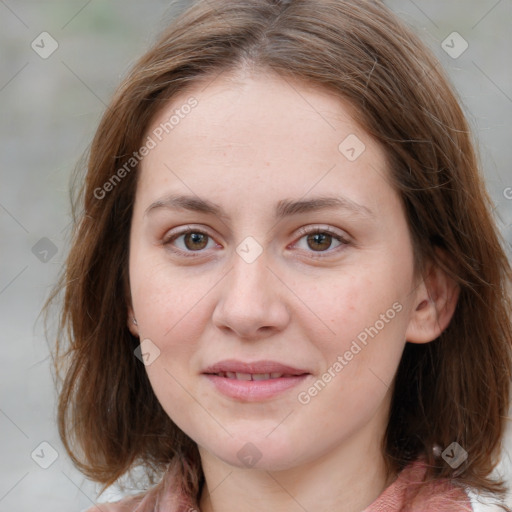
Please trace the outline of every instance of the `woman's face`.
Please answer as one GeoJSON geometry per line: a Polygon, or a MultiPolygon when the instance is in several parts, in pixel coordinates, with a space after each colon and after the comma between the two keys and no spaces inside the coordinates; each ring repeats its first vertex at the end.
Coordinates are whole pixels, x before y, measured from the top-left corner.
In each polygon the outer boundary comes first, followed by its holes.
{"type": "Polygon", "coordinates": [[[337,450],[371,450],[378,447],[387,422],[392,383],[403,350],[416,299],[411,239],[399,197],[387,181],[388,171],[382,149],[358,125],[338,98],[302,83],[263,75],[249,75],[235,82],[222,75],[207,86],[202,84],[173,99],[160,113],[146,135],[147,154],[142,161],[131,228],[129,269],[132,301],[130,311],[138,323],[130,328],[140,337],[148,376],[160,403],[173,421],[205,450],[228,464],[277,470],[308,463],[337,450]]]}

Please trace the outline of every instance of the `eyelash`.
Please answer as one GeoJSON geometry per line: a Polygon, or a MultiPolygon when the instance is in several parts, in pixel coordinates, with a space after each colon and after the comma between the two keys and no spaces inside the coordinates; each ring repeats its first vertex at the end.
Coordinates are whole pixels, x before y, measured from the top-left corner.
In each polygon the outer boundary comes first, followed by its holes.
{"type": "Polygon", "coordinates": [[[294,244],[295,245],[299,243],[302,238],[312,235],[319,234],[327,234],[340,243],[338,247],[324,251],[315,251],[311,250],[307,251],[311,257],[319,259],[329,257],[345,248],[343,247],[349,244],[349,240],[329,227],[317,227],[311,228],[303,227],[298,230],[299,238],[294,244]]]}
{"type": "MultiPolygon", "coordinates": [[[[338,247],[334,249],[329,249],[325,251],[307,251],[315,258],[323,258],[331,255],[335,252],[341,250],[350,243],[348,239],[328,227],[319,227],[311,228],[301,227],[298,232],[300,236],[298,240],[293,244],[297,244],[300,240],[306,236],[318,234],[327,234],[340,243],[338,247]]],[[[204,250],[192,251],[184,251],[173,247],[171,243],[183,236],[191,233],[204,235],[213,241],[213,238],[206,232],[200,229],[193,229],[191,228],[171,235],[163,239],[163,245],[170,248],[171,251],[183,256],[192,258],[202,256],[204,250]]]]}

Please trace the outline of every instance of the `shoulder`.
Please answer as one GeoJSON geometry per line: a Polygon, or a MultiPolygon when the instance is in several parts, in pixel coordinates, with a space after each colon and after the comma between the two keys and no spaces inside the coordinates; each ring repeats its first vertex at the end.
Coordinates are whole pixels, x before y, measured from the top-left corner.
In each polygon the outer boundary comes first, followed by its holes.
{"type": "Polygon", "coordinates": [[[185,493],[182,485],[183,479],[181,472],[181,466],[176,463],[170,465],[164,473],[159,483],[143,491],[125,497],[118,501],[110,503],[98,503],[82,512],[153,512],[156,508],[170,512],[177,512],[183,510],[198,510],[198,506],[195,501],[195,498],[185,493]]]}
{"type": "Polygon", "coordinates": [[[400,510],[405,506],[408,512],[421,512],[434,510],[438,512],[473,512],[470,498],[464,489],[449,480],[439,480],[428,482],[422,482],[426,471],[426,465],[421,461],[416,461],[405,468],[400,472],[397,478],[364,512],[389,512],[400,510]]]}
{"type": "Polygon", "coordinates": [[[473,511],[470,498],[464,489],[448,480],[444,480],[425,485],[415,498],[413,502],[417,508],[412,509],[417,511],[424,510],[425,505],[432,510],[451,512],[469,512],[473,511]]]}
{"type": "Polygon", "coordinates": [[[428,506],[429,509],[450,512],[469,512],[473,510],[470,499],[465,489],[450,479],[443,479],[422,483],[427,467],[424,461],[418,460],[405,469],[403,479],[406,490],[406,495],[411,496],[412,501],[420,511],[425,509],[423,507],[428,506]]]}

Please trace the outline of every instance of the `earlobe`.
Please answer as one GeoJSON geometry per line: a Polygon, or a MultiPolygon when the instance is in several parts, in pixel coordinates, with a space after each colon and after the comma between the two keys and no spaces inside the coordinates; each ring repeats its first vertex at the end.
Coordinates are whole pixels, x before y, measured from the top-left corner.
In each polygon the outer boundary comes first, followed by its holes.
{"type": "Polygon", "coordinates": [[[415,307],[411,314],[410,322],[406,334],[406,340],[412,343],[427,343],[436,339],[448,326],[454,314],[460,291],[458,284],[442,269],[436,265],[431,264],[416,291],[415,307]]]}

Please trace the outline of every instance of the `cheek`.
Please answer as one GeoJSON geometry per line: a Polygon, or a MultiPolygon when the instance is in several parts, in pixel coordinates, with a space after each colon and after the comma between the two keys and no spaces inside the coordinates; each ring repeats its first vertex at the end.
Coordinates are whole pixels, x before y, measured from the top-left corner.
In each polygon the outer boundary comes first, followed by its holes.
{"type": "MultiPolygon", "coordinates": [[[[307,316],[310,320],[308,326],[310,331],[318,333],[320,328],[324,331],[329,332],[334,340],[350,340],[379,320],[381,315],[391,309],[389,316],[394,318],[393,303],[398,302],[403,295],[398,284],[379,279],[380,272],[372,275],[370,271],[351,272],[347,271],[325,280],[325,284],[317,283],[313,286],[304,286],[298,293],[313,314],[307,316]]],[[[325,337],[329,346],[333,346],[333,340],[328,340],[329,336],[325,337]]]]}
{"type": "Polygon", "coordinates": [[[301,391],[298,400],[307,411],[310,418],[316,418],[321,424],[312,428],[321,444],[323,435],[336,435],[336,429],[343,425],[347,428],[369,420],[386,402],[386,397],[390,396],[392,383],[405,343],[405,333],[407,324],[406,309],[403,303],[405,287],[396,279],[379,279],[380,273],[373,276],[368,272],[340,277],[337,283],[330,282],[329,292],[321,292],[319,287],[311,291],[311,297],[315,296],[321,309],[318,313],[334,332],[321,337],[311,322],[308,334],[321,355],[322,365],[315,381],[301,391]],[[346,418],[358,418],[353,424],[346,418]]]}
{"type": "Polygon", "coordinates": [[[302,320],[303,329],[308,332],[308,337],[320,353],[323,366],[322,372],[327,372],[326,379],[338,383],[328,387],[342,389],[366,388],[371,393],[375,386],[383,391],[382,385],[391,383],[405,344],[405,334],[408,323],[407,311],[410,286],[410,275],[405,264],[399,272],[397,264],[390,260],[384,260],[380,266],[348,269],[323,285],[318,283],[313,287],[303,287],[301,292],[305,298],[304,303],[313,305],[317,317],[308,314],[309,321],[302,320]]]}
{"type": "Polygon", "coordinates": [[[209,291],[215,283],[212,277],[206,273],[202,276],[194,275],[192,271],[173,270],[170,264],[164,261],[138,258],[135,253],[130,261],[130,281],[133,307],[138,321],[141,335],[147,338],[157,340],[160,345],[176,347],[178,349],[188,346],[185,341],[194,339],[197,335],[206,315],[205,308],[205,299],[209,291]]]}
{"type": "Polygon", "coordinates": [[[191,397],[196,394],[191,383],[192,362],[204,329],[205,324],[211,316],[211,311],[207,311],[207,294],[214,284],[206,275],[202,278],[198,276],[185,276],[186,273],[173,271],[169,264],[160,262],[155,264],[147,260],[143,262],[134,255],[131,261],[131,282],[132,302],[138,323],[140,339],[149,340],[157,347],[158,355],[145,369],[154,392],[166,412],[180,428],[189,431],[192,424],[197,423],[197,415],[204,419],[194,406],[195,402],[191,397]]]}

